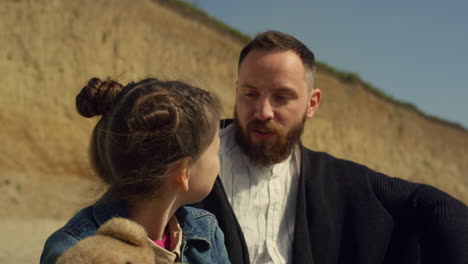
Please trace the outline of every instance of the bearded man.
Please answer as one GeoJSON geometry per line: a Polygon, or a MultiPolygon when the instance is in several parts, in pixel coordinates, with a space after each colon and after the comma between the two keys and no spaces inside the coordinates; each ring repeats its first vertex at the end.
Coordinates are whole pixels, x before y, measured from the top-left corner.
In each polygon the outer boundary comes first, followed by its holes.
{"type": "Polygon", "coordinates": [[[234,120],[222,121],[220,159],[221,167],[219,176],[210,195],[198,205],[214,213],[225,236],[225,242],[232,263],[427,263],[468,263],[468,209],[462,202],[433,187],[386,176],[354,162],[337,159],[325,153],[313,152],[299,143],[306,119],[311,119],[321,103],[321,91],[314,88],[315,74],[315,56],[302,42],[287,34],[275,31],[269,31],[259,34],[241,50],[239,59],[234,120]]]}

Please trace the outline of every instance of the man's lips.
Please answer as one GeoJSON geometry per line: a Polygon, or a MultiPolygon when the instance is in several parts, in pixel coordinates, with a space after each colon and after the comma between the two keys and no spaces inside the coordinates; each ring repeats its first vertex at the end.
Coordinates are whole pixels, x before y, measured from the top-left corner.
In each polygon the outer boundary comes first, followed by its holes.
{"type": "Polygon", "coordinates": [[[247,126],[247,130],[252,140],[268,140],[276,136],[279,132],[275,126],[276,125],[271,122],[270,122],[251,121],[247,126]]]}
{"type": "Polygon", "coordinates": [[[253,131],[257,133],[264,134],[271,134],[275,132],[268,129],[260,128],[254,128],[253,131]]]}
{"type": "Polygon", "coordinates": [[[254,138],[265,140],[270,138],[276,134],[276,132],[268,129],[260,128],[255,128],[251,130],[251,133],[254,138]]]}

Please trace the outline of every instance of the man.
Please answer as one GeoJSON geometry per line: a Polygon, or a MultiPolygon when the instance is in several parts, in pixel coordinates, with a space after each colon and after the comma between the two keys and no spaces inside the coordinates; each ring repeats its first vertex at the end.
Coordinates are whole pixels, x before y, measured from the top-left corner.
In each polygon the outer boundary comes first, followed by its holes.
{"type": "Polygon", "coordinates": [[[315,74],[315,61],[313,53],[302,43],[290,35],[274,31],[267,31],[256,36],[240,53],[236,91],[235,120],[223,122],[223,128],[220,133],[222,143],[220,153],[221,168],[219,177],[210,195],[198,205],[216,214],[225,235],[226,246],[232,263],[459,263],[468,263],[468,209],[463,203],[432,187],[389,177],[353,162],[337,159],[325,153],[314,152],[301,145],[300,138],[303,131],[305,120],[311,118],[320,105],[321,91],[314,88],[315,74]]]}

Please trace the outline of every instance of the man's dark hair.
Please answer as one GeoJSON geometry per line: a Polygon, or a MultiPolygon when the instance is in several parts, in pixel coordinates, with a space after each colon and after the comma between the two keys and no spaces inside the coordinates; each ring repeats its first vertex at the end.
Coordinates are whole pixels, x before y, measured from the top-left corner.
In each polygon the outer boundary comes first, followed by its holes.
{"type": "Polygon", "coordinates": [[[315,78],[315,57],[312,51],[304,44],[300,41],[294,37],[288,34],[277,31],[271,30],[257,34],[253,40],[251,41],[241,50],[238,63],[238,69],[245,58],[252,50],[281,51],[292,51],[298,55],[304,66],[306,70],[306,77],[311,81],[310,90],[312,89],[315,78]]]}

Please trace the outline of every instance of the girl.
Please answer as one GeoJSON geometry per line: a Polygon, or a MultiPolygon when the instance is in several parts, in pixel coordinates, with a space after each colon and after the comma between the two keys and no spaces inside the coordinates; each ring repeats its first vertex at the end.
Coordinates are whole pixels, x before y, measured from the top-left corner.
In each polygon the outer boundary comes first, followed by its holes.
{"type": "Polygon", "coordinates": [[[117,82],[110,80],[102,81],[97,78],[92,78],[76,97],[76,109],[84,117],[101,116],[93,131],[90,144],[90,157],[92,165],[97,173],[109,186],[108,190],[97,203],[81,210],[63,227],[54,233],[47,239],[41,257],[40,263],[55,263],[56,259],[67,249],[86,237],[93,235],[102,224],[113,217],[125,217],[141,225],[147,233],[158,260],[167,263],[178,261],[186,263],[229,263],[222,233],[214,216],[207,211],[183,206],[201,200],[210,192],[219,171],[219,162],[217,153],[219,148],[218,125],[221,108],[219,102],[206,91],[178,81],[162,81],[152,78],[123,86],[117,82]]]}

